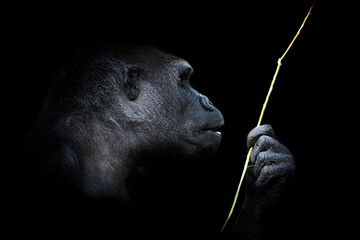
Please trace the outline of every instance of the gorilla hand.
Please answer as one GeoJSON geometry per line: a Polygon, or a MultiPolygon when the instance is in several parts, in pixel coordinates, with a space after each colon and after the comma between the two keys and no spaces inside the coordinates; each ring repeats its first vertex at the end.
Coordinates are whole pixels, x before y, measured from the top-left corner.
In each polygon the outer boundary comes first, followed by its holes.
{"type": "Polygon", "coordinates": [[[285,146],[279,143],[273,130],[270,125],[262,125],[250,131],[247,138],[248,147],[254,147],[253,148],[246,175],[246,196],[242,208],[235,225],[234,230],[240,239],[266,239],[275,228],[273,227],[276,210],[275,204],[279,199],[291,177],[294,175],[295,165],[292,154],[285,146]]]}
{"type": "Polygon", "coordinates": [[[278,141],[274,131],[270,125],[263,125],[258,127],[257,127],[250,131],[247,137],[247,144],[249,148],[253,146],[253,148],[249,163],[250,167],[247,171],[246,181],[247,195],[247,201],[250,201],[258,205],[257,208],[267,208],[277,201],[281,194],[289,179],[294,175],[295,165],[293,157],[290,151],[278,141]]]}

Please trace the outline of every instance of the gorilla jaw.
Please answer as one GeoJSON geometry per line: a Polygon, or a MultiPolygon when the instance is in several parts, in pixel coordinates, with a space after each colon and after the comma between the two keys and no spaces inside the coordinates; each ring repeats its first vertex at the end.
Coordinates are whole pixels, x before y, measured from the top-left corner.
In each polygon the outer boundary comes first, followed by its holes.
{"type": "Polygon", "coordinates": [[[222,134],[218,129],[223,125],[222,121],[218,126],[211,128],[205,127],[207,128],[201,127],[196,129],[191,131],[192,130],[183,131],[181,137],[184,143],[185,153],[195,157],[196,158],[206,158],[214,155],[217,151],[221,143],[222,138],[222,134]]]}

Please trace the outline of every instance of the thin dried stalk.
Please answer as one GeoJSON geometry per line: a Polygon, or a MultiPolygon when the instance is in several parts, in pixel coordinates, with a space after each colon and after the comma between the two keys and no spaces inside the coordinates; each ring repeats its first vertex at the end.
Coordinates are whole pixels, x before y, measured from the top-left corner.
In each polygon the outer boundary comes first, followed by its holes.
{"type": "MultiPolygon", "coordinates": [[[[274,75],[267,95],[258,121],[257,126],[260,126],[264,115],[265,110],[267,105],[277,77],[278,73],[280,69],[282,59],[283,59],[288,52],[291,47],[298,36],[309,16],[314,5],[315,4],[313,4],[307,14],[302,24],[297,33],[284,53],[278,60],[277,63],[278,64],[274,75]]],[[[232,214],[236,204],[240,190],[246,171],[249,166],[248,165],[249,161],[252,151],[253,148],[251,147],[248,152],[247,156],[243,170],[237,190],[235,195],[233,203],[228,216],[225,222],[220,231],[221,232],[223,231],[227,224],[232,214]]]]}

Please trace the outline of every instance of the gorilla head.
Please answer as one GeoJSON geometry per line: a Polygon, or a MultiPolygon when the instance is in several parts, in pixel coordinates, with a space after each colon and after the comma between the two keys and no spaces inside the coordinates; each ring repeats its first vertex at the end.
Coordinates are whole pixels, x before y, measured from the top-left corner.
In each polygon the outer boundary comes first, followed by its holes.
{"type": "Polygon", "coordinates": [[[88,195],[98,197],[108,196],[128,199],[126,180],[132,170],[142,165],[151,165],[159,159],[166,159],[166,161],[189,162],[209,157],[215,153],[221,143],[221,133],[217,131],[224,123],[223,116],[211,103],[208,98],[191,87],[190,78],[194,69],[184,60],[154,48],[142,46],[124,47],[117,46],[91,50],[78,55],[60,71],[48,93],[43,109],[31,133],[26,155],[35,163],[37,172],[62,185],[67,185],[88,195]]]}

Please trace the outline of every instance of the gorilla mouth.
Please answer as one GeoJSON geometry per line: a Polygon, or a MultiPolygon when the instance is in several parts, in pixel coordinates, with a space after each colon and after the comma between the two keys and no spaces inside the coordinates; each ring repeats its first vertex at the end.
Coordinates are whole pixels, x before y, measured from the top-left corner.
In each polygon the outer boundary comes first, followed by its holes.
{"type": "Polygon", "coordinates": [[[220,128],[224,125],[222,124],[214,126],[207,126],[201,129],[201,131],[212,133],[216,134],[217,135],[221,135],[221,134],[220,130],[219,132],[220,128]]]}
{"type": "Polygon", "coordinates": [[[220,122],[219,124],[215,125],[208,125],[201,128],[198,136],[198,140],[199,140],[196,145],[198,146],[201,153],[200,155],[203,156],[209,156],[215,153],[219,147],[222,139],[222,133],[220,132],[220,128],[224,125],[220,122]]]}
{"type": "Polygon", "coordinates": [[[213,133],[220,135],[221,135],[221,132],[218,130],[222,127],[220,126],[215,126],[217,127],[205,128],[201,130],[203,131],[213,133]]]}

